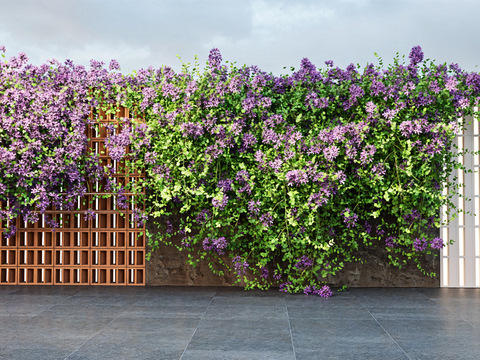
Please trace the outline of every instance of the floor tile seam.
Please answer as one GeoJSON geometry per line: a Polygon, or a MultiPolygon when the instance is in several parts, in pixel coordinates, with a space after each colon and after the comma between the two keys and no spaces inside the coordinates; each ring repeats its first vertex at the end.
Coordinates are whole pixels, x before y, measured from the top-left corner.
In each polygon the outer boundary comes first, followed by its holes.
{"type": "MultiPolygon", "coordinates": [[[[91,340],[106,328],[116,320],[118,319],[125,309],[122,311],[120,311],[116,317],[112,319],[112,320],[99,330],[90,337],[82,344],[75,350],[67,356],[66,355],[65,360],[66,360],[77,352],[83,347],[91,340]]],[[[133,306],[133,304],[131,304],[127,306],[133,306]]],[[[145,296],[145,295],[146,294],[142,295],[145,296]]]]}
{"type": "Polygon", "coordinates": [[[217,292],[216,290],[215,292],[212,296],[210,301],[207,307],[204,312],[200,318],[199,322],[192,335],[188,341],[179,359],[180,360],[182,359],[188,347],[196,333],[209,308],[212,302],[215,297],[215,295],[217,292]]]}
{"type": "Polygon", "coordinates": [[[294,360],[296,360],[296,354],[292,331],[290,319],[285,294],[283,294],[284,301],[286,314],[287,314],[288,325],[289,329],[289,333],[291,341],[294,360]]]}
{"type": "Polygon", "coordinates": [[[398,343],[393,337],[383,326],[376,318],[368,309],[363,303],[355,294],[352,290],[352,293],[359,302],[363,305],[365,309],[375,321],[385,332],[405,355],[408,359],[412,360],[411,358],[405,351],[398,343]]]}
{"type": "Polygon", "coordinates": [[[419,291],[418,290],[416,287],[415,290],[437,305],[438,306],[439,306],[451,314],[457,317],[457,319],[465,322],[469,325],[474,329],[478,329],[476,327],[471,324],[466,320],[462,318],[458,315],[453,312],[441,304],[432,299],[427,297],[426,295],[419,291]]]}

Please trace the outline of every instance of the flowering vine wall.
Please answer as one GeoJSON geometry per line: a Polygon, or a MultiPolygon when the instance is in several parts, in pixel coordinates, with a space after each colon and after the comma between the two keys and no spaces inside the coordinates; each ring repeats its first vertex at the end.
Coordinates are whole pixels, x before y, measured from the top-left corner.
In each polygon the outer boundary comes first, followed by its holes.
{"type": "MultiPolygon", "coordinates": [[[[128,75],[121,75],[119,64],[113,59],[107,71],[101,62],[92,61],[89,70],[68,60],[63,64],[53,60],[41,66],[32,66],[24,53],[1,63],[0,96],[0,172],[1,218],[10,220],[21,214],[32,222],[51,205],[72,209],[75,198],[88,191],[88,181],[105,179],[105,189],[119,196],[119,208],[128,206],[125,192],[135,192],[141,187],[147,187],[147,198],[136,197],[136,202],[146,202],[146,210],[135,212],[135,221],[142,222],[150,216],[163,231],[148,238],[152,251],[162,242],[192,253],[189,261],[193,266],[197,261],[220,262],[227,271],[234,271],[247,287],[267,288],[276,284],[284,291],[330,296],[332,291],[317,280],[341,270],[346,262],[361,261],[357,253],[359,246],[387,248],[392,266],[400,266],[409,261],[416,261],[421,272],[419,258],[423,253],[443,247],[443,241],[428,234],[427,228],[440,226],[439,211],[442,204],[452,205],[441,189],[448,186],[451,194],[457,190],[447,179],[452,170],[461,167],[456,161],[452,140],[462,125],[457,119],[471,113],[480,100],[480,74],[463,71],[457,64],[435,64],[425,59],[419,46],[413,48],[406,63],[398,57],[386,68],[369,64],[364,68],[352,64],[343,70],[327,60],[325,69],[319,69],[306,58],[290,75],[274,76],[254,66],[238,68],[223,60],[218,49],[211,50],[206,69],[185,64],[179,74],[168,67],[143,69],[128,75]],[[112,181],[112,168],[101,166],[95,155],[86,152],[85,120],[93,107],[115,114],[119,106],[127,107],[142,122],[120,118],[121,126],[108,125],[107,148],[112,159],[125,162],[132,170],[147,171],[146,180],[126,187],[112,181]],[[173,243],[170,237],[181,234],[182,243],[173,243]],[[180,222],[171,219],[180,214],[180,222]]],[[[12,236],[16,229],[10,225],[4,236],[12,236]]],[[[92,210],[84,216],[96,216],[92,210]]]]}

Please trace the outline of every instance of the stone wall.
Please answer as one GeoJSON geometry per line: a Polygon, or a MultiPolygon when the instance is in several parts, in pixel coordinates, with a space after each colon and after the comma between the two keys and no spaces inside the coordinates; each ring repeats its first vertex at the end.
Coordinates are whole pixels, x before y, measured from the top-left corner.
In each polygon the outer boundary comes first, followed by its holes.
{"type": "MultiPolygon", "coordinates": [[[[439,250],[436,257],[432,254],[426,255],[422,260],[422,265],[428,273],[435,272],[438,276],[430,277],[422,274],[413,260],[399,269],[388,264],[388,252],[382,248],[359,249],[359,254],[365,263],[347,263],[344,269],[334,276],[330,275],[325,279],[319,279],[333,286],[364,287],[440,287],[440,273],[439,250]]],[[[151,260],[146,262],[146,285],[181,285],[204,286],[231,286],[236,280],[235,274],[230,273],[220,276],[213,274],[205,262],[201,262],[195,267],[185,264],[188,257],[188,251],[179,252],[174,246],[161,245],[152,255],[151,260]]],[[[153,234],[157,231],[149,221],[146,228],[153,234]]],[[[181,239],[173,236],[172,241],[180,243],[181,239]]],[[[242,287],[241,283],[236,285],[242,287]]]]}

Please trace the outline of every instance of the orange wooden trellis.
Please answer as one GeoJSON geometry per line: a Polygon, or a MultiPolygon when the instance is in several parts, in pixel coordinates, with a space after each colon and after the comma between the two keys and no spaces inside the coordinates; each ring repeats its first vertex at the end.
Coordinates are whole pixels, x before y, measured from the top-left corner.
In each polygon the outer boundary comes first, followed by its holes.
{"type": "MultiPolygon", "coordinates": [[[[81,209],[76,211],[65,211],[60,208],[49,208],[35,224],[28,223],[21,217],[16,218],[17,234],[11,238],[6,238],[3,234],[3,229],[9,225],[5,221],[0,224],[1,237],[0,252],[0,284],[65,285],[145,285],[145,227],[138,228],[133,220],[133,208],[123,210],[119,213],[116,208],[116,196],[93,200],[94,195],[106,194],[103,189],[104,183],[89,183],[89,192],[77,200],[76,208],[81,209]],[[89,207],[97,214],[95,219],[85,221],[84,214],[89,207]],[[45,221],[45,216],[54,220],[60,226],[53,231],[45,221]]],[[[123,108],[114,116],[92,111],[90,117],[98,123],[98,132],[94,127],[87,126],[87,135],[89,139],[88,149],[99,155],[103,165],[111,164],[115,170],[115,180],[124,185],[136,181],[145,175],[138,173],[129,173],[124,163],[113,161],[104,145],[107,133],[105,125],[116,122],[120,117],[129,117],[128,109],[123,108]]],[[[133,197],[137,194],[126,193],[126,197],[133,197]]]]}

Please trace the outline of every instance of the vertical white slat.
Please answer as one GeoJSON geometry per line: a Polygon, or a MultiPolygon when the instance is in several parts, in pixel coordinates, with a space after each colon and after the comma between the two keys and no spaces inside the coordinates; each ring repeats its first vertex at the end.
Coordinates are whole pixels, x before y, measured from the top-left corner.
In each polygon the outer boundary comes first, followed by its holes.
{"type": "MultiPolygon", "coordinates": [[[[457,178],[457,183],[463,185],[458,191],[459,195],[453,196],[452,201],[460,212],[457,217],[447,226],[440,229],[444,243],[451,239],[455,242],[441,250],[441,286],[452,287],[480,287],[480,176],[479,172],[480,164],[480,155],[474,155],[466,154],[462,156],[458,155],[458,160],[465,166],[466,171],[457,170],[450,177],[451,182],[455,174],[457,178]]],[[[480,124],[477,117],[467,117],[465,123],[465,129],[455,138],[460,152],[465,149],[476,151],[480,151],[480,124]]],[[[445,218],[445,209],[442,207],[442,222],[445,218]]]]}

